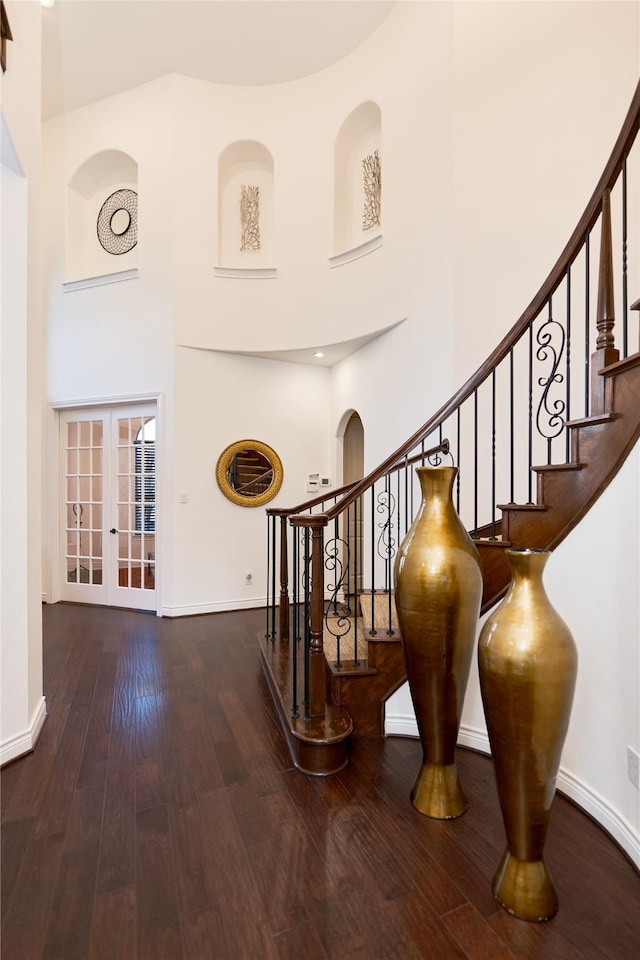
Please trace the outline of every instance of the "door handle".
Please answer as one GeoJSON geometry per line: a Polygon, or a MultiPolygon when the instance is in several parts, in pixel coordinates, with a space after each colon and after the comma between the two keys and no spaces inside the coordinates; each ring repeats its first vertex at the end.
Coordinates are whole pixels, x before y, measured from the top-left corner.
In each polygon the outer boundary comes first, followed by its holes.
{"type": "Polygon", "coordinates": [[[118,531],[117,532],[116,528],[111,528],[110,533],[112,534],[116,534],[118,531]]]}

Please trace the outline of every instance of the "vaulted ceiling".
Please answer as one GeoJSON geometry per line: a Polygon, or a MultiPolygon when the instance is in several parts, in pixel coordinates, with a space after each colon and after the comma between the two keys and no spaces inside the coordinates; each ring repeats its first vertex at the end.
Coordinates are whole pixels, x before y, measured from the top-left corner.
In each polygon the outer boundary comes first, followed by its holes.
{"type": "Polygon", "coordinates": [[[343,58],[362,43],[381,23],[396,4],[379,0],[172,0],[57,0],[52,7],[43,8],[43,119],[51,118],[172,72],[214,82],[245,85],[281,83],[312,74],[343,58]]]}

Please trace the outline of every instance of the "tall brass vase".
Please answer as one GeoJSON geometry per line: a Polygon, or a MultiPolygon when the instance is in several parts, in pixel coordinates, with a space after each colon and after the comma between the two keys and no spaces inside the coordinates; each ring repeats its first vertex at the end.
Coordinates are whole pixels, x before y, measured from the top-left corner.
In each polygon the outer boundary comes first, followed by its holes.
{"type": "Polygon", "coordinates": [[[482,628],[478,652],[481,690],[490,740],[498,792],[507,839],[507,848],[494,876],[492,887],[495,898],[507,911],[522,919],[533,921],[546,921],[556,913],[558,906],[557,894],[543,858],[543,852],[562,750],[568,726],[577,670],[577,651],[571,632],[548,600],[542,581],[542,574],[549,555],[549,551],[512,549],[507,551],[513,578],[505,599],[482,628]]]}
{"type": "Polygon", "coordinates": [[[452,501],[453,484],[458,471],[456,467],[417,467],[423,499],[419,511],[398,552],[395,567],[395,596],[408,679],[422,745],[423,761],[411,793],[412,804],[424,815],[439,819],[455,818],[463,814],[468,805],[454,761],[456,743],[475,639],[482,592],[482,576],[478,551],[461,523],[452,501]]]}

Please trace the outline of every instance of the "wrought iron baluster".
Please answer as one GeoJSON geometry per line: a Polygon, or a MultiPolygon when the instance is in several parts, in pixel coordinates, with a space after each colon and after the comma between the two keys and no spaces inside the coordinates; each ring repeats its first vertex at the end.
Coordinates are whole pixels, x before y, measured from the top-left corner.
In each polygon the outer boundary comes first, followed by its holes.
{"type": "Polygon", "coordinates": [[[510,503],[515,504],[515,451],[514,447],[515,443],[514,416],[514,349],[512,345],[509,352],[509,424],[510,446],[510,463],[509,467],[510,473],[510,503]]]}
{"type": "Polygon", "coordinates": [[[588,416],[589,412],[590,372],[590,326],[589,322],[590,314],[590,235],[587,231],[585,243],[585,312],[584,325],[585,329],[584,348],[584,416],[588,416]]]}
{"type": "Polygon", "coordinates": [[[405,464],[403,469],[405,481],[404,485],[405,487],[405,503],[404,532],[406,533],[409,527],[409,478],[408,455],[407,453],[405,456],[405,464]]]}
{"type": "MultiPolygon", "coordinates": [[[[400,501],[400,476],[399,471],[396,471],[397,488],[396,492],[397,514],[397,543],[399,544],[402,539],[401,534],[400,501]]],[[[392,588],[392,573],[390,565],[389,574],[389,592],[392,588]]]]}
{"type": "Polygon", "coordinates": [[[354,558],[353,607],[353,633],[354,663],[358,666],[358,646],[357,642],[358,632],[358,619],[359,597],[358,579],[359,561],[359,548],[358,511],[359,497],[353,501],[354,515],[354,528],[355,548],[353,552],[354,558]]]}
{"type": "Polygon", "coordinates": [[[304,718],[309,720],[310,714],[310,649],[311,639],[310,635],[311,627],[311,561],[310,538],[310,527],[304,527],[304,566],[305,570],[304,581],[304,685],[303,693],[304,718]]]}
{"type": "Polygon", "coordinates": [[[297,699],[298,691],[298,654],[299,632],[299,578],[300,574],[299,563],[299,549],[298,532],[295,527],[290,527],[292,534],[292,541],[293,611],[293,636],[290,644],[292,667],[292,693],[291,716],[296,719],[299,715],[299,708],[297,699]]]}
{"type": "Polygon", "coordinates": [[[566,397],[565,406],[566,410],[565,427],[565,456],[566,462],[570,462],[570,432],[566,425],[571,419],[571,265],[568,266],[566,276],[566,320],[565,324],[566,332],[566,397]]]}
{"type": "Polygon", "coordinates": [[[622,182],[622,312],[623,334],[623,348],[622,355],[625,359],[628,354],[628,285],[627,252],[628,229],[627,216],[627,154],[624,154],[622,164],[622,172],[621,176],[622,182]]]}
{"type": "Polygon", "coordinates": [[[300,587],[301,571],[300,567],[299,532],[297,528],[292,527],[293,546],[294,558],[294,570],[293,593],[294,611],[293,638],[297,643],[300,639],[300,587]]]}
{"type": "Polygon", "coordinates": [[[479,488],[478,465],[478,392],[476,387],[473,394],[474,398],[474,516],[473,537],[477,537],[478,529],[478,506],[479,488]]]}
{"type": "Polygon", "coordinates": [[[542,391],[536,414],[536,425],[539,433],[547,442],[547,465],[552,463],[552,441],[561,434],[565,424],[564,415],[566,404],[562,398],[551,399],[551,390],[554,384],[562,384],[564,376],[560,369],[560,365],[565,346],[566,336],[562,325],[553,319],[552,297],[548,299],[548,319],[539,327],[536,339],[538,344],[536,356],[540,362],[551,361],[551,369],[547,377],[539,376],[537,382],[542,391]]]}
{"type": "MultiPolygon", "coordinates": [[[[351,520],[350,508],[348,508],[346,520],[347,532],[347,541],[340,537],[339,517],[334,518],[334,536],[324,544],[324,562],[327,572],[333,572],[333,582],[326,581],[326,590],[330,595],[324,616],[324,630],[336,640],[336,667],[342,667],[341,653],[342,649],[341,640],[349,632],[350,626],[349,585],[351,553],[349,531],[351,520]],[[339,611],[338,598],[342,594],[342,612],[339,611]],[[330,617],[332,609],[335,616],[330,617]]],[[[357,548],[357,536],[354,540],[357,548]]]]}
{"type": "Polygon", "coordinates": [[[491,383],[492,395],[491,399],[492,409],[491,451],[491,505],[492,531],[491,540],[496,540],[496,440],[496,373],[495,368],[492,371],[491,383]]]}
{"type": "MultiPolygon", "coordinates": [[[[414,517],[414,489],[415,473],[415,469],[410,471],[410,493],[409,491],[410,498],[409,521],[409,527],[413,523],[414,517]]],[[[424,448],[424,441],[423,446],[424,448]]]]}
{"type": "Polygon", "coordinates": [[[371,552],[371,628],[370,633],[374,637],[377,633],[375,617],[375,595],[376,591],[375,582],[375,562],[376,552],[373,548],[375,537],[375,481],[371,488],[371,530],[370,534],[371,552]]]}
{"type": "Polygon", "coordinates": [[[532,476],[533,454],[533,321],[529,327],[528,388],[528,496],[528,503],[533,504],[532,493],[532,476]]]}
{"type": "Polygon", "coordinates": [[[456,479],[456,507],[458,514],[460,511],[460,498],[461,494],[460,487],[460,476],[461,454],[461,408],[459,404],[456,411],[457,421],[457,449],[456,462],[458,466],[458,473],[456,479]]]}

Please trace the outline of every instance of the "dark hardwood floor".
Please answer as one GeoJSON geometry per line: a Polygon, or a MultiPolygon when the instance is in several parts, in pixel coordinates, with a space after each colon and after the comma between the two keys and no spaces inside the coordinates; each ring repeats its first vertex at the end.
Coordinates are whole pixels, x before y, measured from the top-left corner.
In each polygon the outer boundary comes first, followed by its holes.
{"type": "Polygon", "coordinates": [[[489,758],[459,750],[459,766],[471,804],[467,814],[454,822],[434,822],[415,813],[407,797],[421,756],[418,742],[399,738],[360,740],[344,772],[326,780],[307,778],[292,769],[258,663],[256,636],[264,617],[259,610],[170,621],[122,610],[59,605],[45,607],[45,686],[49,715],[35,752],[2,770],[2,960],[174,960],[260,960],[264,958],[486,960],[529,958],[533,960],[635,960],[640,946],[640,880],[627,859],[598,827],[562,797],[556,798],[546,853],[561,898],[559,913],[549,924],[529,924],[510,917],[493,901],[489,883],[503,849],[504,838],[489,758]]]}

